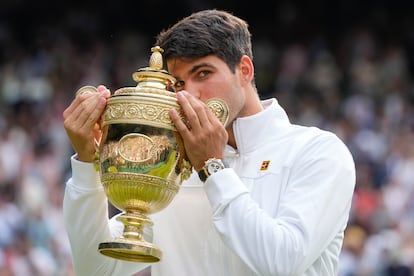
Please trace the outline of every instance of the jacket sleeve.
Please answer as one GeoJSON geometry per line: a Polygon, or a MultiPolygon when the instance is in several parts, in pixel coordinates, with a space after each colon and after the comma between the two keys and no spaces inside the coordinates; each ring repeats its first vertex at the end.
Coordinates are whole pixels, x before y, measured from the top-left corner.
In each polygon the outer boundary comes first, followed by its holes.
{"type": "Polygon", "coordinates": [[[123,229],[123,225],[114,219],[109,220],[107,199],[99,179],[99,175],[95,170],[93,164],[78,161],[73,157],[71,158],[72,172],[72,178],[68,180],[65,191],[63,207],[65,224],[71,247],[72,253],[72,259],[75,272],[77,276],[106,275],[130,275],[145,268],[148,264],[123,261],[107,257],[98,252],[99,243],[110,240],[114,237],[122,234],[123,229]]]}
{"type": "MultiPolygon", "coordinates": [[[[279,198],[275,197],[274,201],[278,206],[276,215],[272,215],[263,210],[253,198],[233,169],[226,169],[209,177],[205,185],[206,191],[213,209],[213,221],[224,242],[254,271],[261,275],[302,275],[315,261],[333,240],[342,234],[347,223],[355,181],[355,169],[353,160],[348,150],[342,142],[333,135],[326,135],[314,141],[308,141],[295,156],[291,166],[284,171],[284,189],[279,198]]],[[[272,193],[267,195],[272,198],[272,193]]]]}

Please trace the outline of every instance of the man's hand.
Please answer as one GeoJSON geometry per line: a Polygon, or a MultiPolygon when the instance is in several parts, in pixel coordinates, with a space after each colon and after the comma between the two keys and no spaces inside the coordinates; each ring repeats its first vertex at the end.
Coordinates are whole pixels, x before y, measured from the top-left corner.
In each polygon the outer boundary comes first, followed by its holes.
{"type": "Polygon", "coordinates": [[[188,124],[184,123],[174,108],[169,112],[172,120],[183,139],[186,153],[191,163],[198,172],[204,165],[204,162],[210,158],[217,158],[222,159],[225,146],[228,140],[228,134],[225,128],[219,120],[205,103],[194,97],[185,91],[177,92],[177,99],[188,121],[188,124]]]}
{"type": "Polygon", "coordinates": [[[106,106],[107,100],[110,96],[110,91],[105,86],[101,85],[97,87],[97,92],[90,92],[77,95],[76,97],[67,109],[63,112],[64,126],[71,143],[78,156],[78,160],[85,162],[91,162],[94,160],[95,150],[95,140],[99,140],[101,136],[100,123],[101,116],[106,106]]]}

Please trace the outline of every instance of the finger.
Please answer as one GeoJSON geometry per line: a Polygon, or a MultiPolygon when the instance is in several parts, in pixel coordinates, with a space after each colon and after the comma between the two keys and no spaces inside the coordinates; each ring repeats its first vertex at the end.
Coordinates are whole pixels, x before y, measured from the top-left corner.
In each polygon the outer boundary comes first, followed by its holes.
{"type": "Polygon", "coordinates": [[[211,111],[207,105],[203,102],[197,98],[187,93],[186,97],[195,113],[196,113],[200,127],[202,128],[205,126],[210,124],[210,116],[211,111]]]}
{"type": "Polygon", "coordinates": [[[66,127],[72,129],[73,131],[82,130],[93,129],[93,126],[98,120],[102,111],[106,104],[106,99],[98,94],[83,94],[77,96],[70,106],[64,111],[64,122],[66,127]]]}
{"type": "Polygon", "coordinates": [[[181,106],[190,126],[192,131],[199,131],[203,126],[209,122],[208,117],[206,113],[206,108],[205,104],[200,101],[187,92],[185,91],[181,91],[177,93],[177,98],[180,105],[181,106]]]}
{"type": "Polygon", "coordinates": [[[184,91],[181,91],[177,93],[177,100],[180,105],[182,110],[185,115],[186,119],[188,122],[190,128],[195,128],[199,127],[200,124],[197,116],[187,97],[188,92],[184,91]]]}
{"type": "MultiPolygon", "coordinates": [[[[100,93],[101,97],[105,98],[107,100],[109,99],[111,95],[110,90],[103,85],[99,85],[97,88],[98,92],[100,93]]],[[[103,120],[102,116],[98,122],[97,121],[97,126],[99,130],[101,129],[102,125],[102,118],[103,120]]]]}
{"type": "Polygon", "coordinates": [[[190,131],[189,127],[188,127],[179,115],[176,109],[170,109],[169,112],[170,117],[174,124],[177,130],[183,138],[187,138],[191,134],[190,131]]]}
{"type": "Polygon", "coordinates": [[[73,112],[79,116],[75,119],[79,122],[79,127],[87,129],[93,129],[95,124],[99,121],[102,112],[106,104],[106,99],[98,94],[96,95],[90,95],[80,103],[73,112]]]}
{"type": "Polygon", "coordinates": [[[75,99],[73,103],[66,109],[64,113],[73,113],[74,110],[77,106],[79,102],[79,98],[82,97],[86,97],[80,95],[86,95],[90,94],[99,93],[97,88],[93,87],[95,86],[91,86],[87,85],[89,86],[84,86],[78,89],[75,94],[75,99]]]}
{"type": "Polygon", "coordinates": [[[97,88],[97,90],[101,95],[102,96],[106,98],[109,98],[111,94],[109,89],[107,88],[105,88],[107,87],[103,85],[99,85],[97,88]]]}
{"type": "Polygon", "coordinates": [[[100,85],[97,87],[97,91],[100,92],[102,92],[106,90],[107,90],[106,86],[102,85],[100,85]]]}

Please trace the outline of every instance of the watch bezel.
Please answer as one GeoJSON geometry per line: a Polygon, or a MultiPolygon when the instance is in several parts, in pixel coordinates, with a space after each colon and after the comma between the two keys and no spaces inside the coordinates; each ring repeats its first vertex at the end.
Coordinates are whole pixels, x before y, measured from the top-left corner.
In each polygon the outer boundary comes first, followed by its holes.
{"type": "Polygon", "coordinates": [[[213,174],[225,168],[224,167],[224,166],[220,159],[211,159],[207,161],[205,166],[209,175],[213,174]]]}
{"type": "Polygon", "coordinates": [[[205,164],[202,169],[198,172],[199,178],[204,182],[206,181],[209,176],[219,171],[224,169],[225,167],[223,163],[220,159],[215,158],[211,158],[206,161],[205,160],[205,164]]]}

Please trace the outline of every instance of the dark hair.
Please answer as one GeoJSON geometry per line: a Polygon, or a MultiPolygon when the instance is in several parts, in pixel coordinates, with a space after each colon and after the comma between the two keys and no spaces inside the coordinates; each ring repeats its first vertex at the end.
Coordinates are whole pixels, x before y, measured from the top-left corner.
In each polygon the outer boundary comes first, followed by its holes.
{"type": "Polygon", "coordinates": [[[204,10],[192,14],[184,18],[168,29],[161,32],[157,37],[156,44],[164,49],[163,58],[167,60],[174,58],[194,59],[211,55],[215,55],[224,61],[233,73],[236,65],[244,54],[253,59],[251,43],[251,34],[248,29],[248,24],[243,20],[225,11],[213,10],[204,10]]]}

